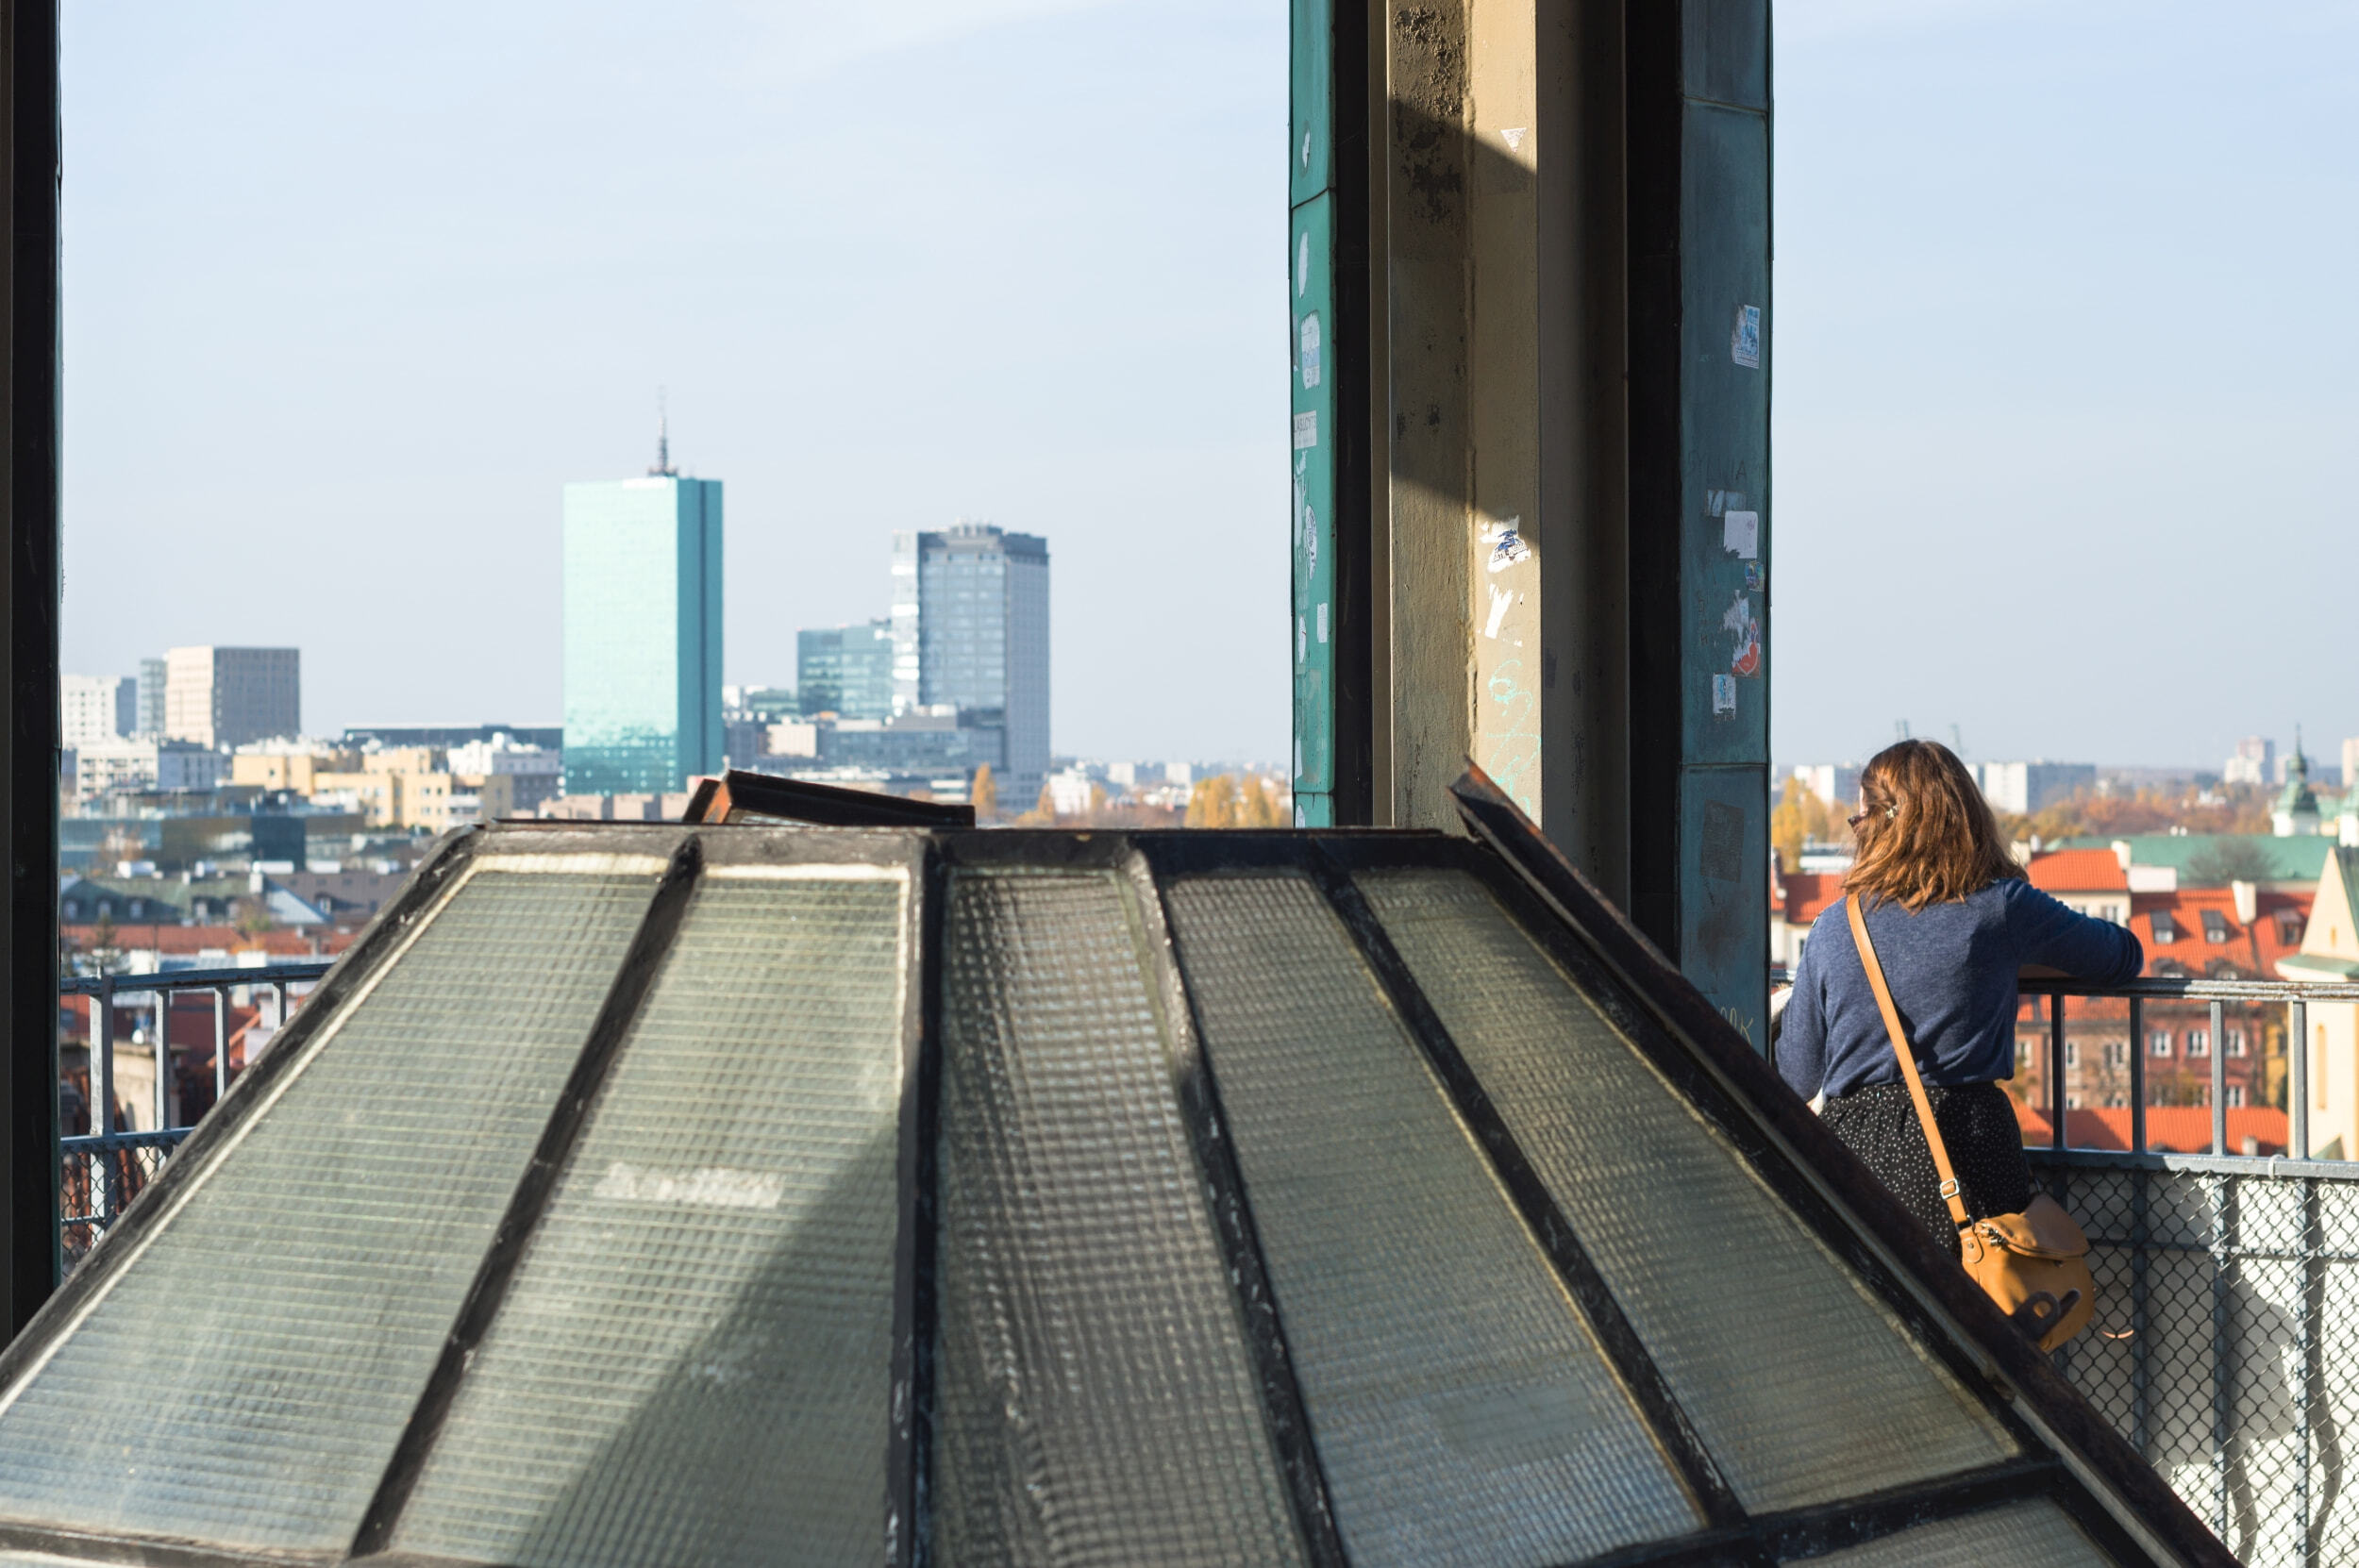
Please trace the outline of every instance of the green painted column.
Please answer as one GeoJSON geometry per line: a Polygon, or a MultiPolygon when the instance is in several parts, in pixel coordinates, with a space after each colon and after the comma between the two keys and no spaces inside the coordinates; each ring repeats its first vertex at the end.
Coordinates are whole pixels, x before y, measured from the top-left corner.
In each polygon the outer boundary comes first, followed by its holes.
{"type": "Polygon", "coordinates": [[[1297,824],[1331,826],[1336,821],[1336,522],[1338,430],[1336,418],[1335,257],[1333,0],[1292,0],[1289,273],[1292,378],[1291,649],[1293,678],[1293,786],[1297,824]]]}

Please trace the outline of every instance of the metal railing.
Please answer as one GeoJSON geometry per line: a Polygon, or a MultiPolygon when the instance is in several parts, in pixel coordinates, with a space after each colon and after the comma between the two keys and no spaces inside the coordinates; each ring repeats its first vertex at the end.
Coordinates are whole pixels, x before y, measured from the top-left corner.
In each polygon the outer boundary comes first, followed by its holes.
{"type": "Polygon", "coordinates": [[[229,1066],[231,993],[244,988],[268,988],[276,995],[276,1026],[283,1026],[297,997],[290,988],[311,986],[332,967],[327,959],[260,966],[65,977],[59,984],[59,995],[91,997],[87,1087],[88,1132],[61,1137],[60,1245],[68,1268],[78,1262],[187,1136],[195,1118],[184,1114],[171,1041],[172,999],[187,993],[210,993],[212,1001],[212,1093],[207,1107],[222,1099],[235,1075],[229,1066]],[[125,1127],[117,1109],[115,1013],[126,1005],[153,1014],[154,1079],[147,1128],[125,1127]]]}
{"type": "Polygon", "coordinates": [[[2089,1235],[2100,1306],[2092,1329],[2054,1354],[2058,1367],[2147,1459],[2244,1562],[2261,1568],[2359,1563],[2359,1455],[2346,1457],[2345,1433],[2359,1439],[2359,1161],[2310,1159],[2308,1008],[2320,1003],[2359,1003],[2359,983],[2155,978],[2108,988],[2072,980],[2023,978],[2022,992],[2049,998],[2045,1043],[2049,1146],[2027,1150],[2037,1182],[2074,1213],[2089,1235]],[[2067,997],[2126,997],[2130,1126],[2127,1151],[2067,1147],[2067,997]],[[2149,1149],[2146,1009],[2158,1001],[2206,1005],[2211,1148],[2207,1154],[2149,1149]],[[2283,1156],[2233,1155],[2227,1145],[2227,1008],[2285,1007],[2287,1140],[2283,1156]]]}

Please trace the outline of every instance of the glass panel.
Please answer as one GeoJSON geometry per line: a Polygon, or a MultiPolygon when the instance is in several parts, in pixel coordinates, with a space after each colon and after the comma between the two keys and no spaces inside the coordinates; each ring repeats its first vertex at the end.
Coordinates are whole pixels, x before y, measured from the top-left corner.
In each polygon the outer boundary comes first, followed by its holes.
{"type": "Polygon", "coordinates": [[[901,1040],[901,882],[897,880],[784,880],[708,875],[470,1371],[393,1541],[395,1551],[522,1565],[855,1560],[879,1556],[884,1537],[901,1040]]]}
{"type": "Polygon", "coordinates": [[[2115,1560],[2088,1540],[2056,1504],[2041,1498],[1935,1523],[1859,1546],[1806,1560],[1828,1568],[1984,1568],[1990,1564],[2005,1564],[2009,1568],[2105,1568],[2115,1560]]]}
{"type": "Polygon", "coordinates": [[[155,1532],[233,1544],[340,1550],[351,1538],[646,905],[656,878],[646,875],[477,874],[360,1003],[92,1309],[0,1419],[0,1514],[105,1530],[155,1532]]]}
{"type": "Polygon", "coordinates": [[[1304,879],[1289,876],[1181,880],[1169,892],[1182,952],[1343,1538],[1356,1564],[1547,1564],[1695,1529],[1700,1521],[1542,1254],[1321,894],[1304,879]]]}
{"type": "Polygon", "coordinates": [[[1281,1563],[1302,1560],[1234,1303],[1175,1096],[1174,1076],[1130,912],[1113,876],[960,875],[953,883],[945,944],[945,1050],[941,1150],[943,1285],[937,1532],[947,1562],[1081,1565],[1281,1563]]]}
{"type": "Polygon", "coordinates": [[[1652,1069],[1600,1010],[1573,987],[1470,875],[1408,869],[1364,875],[1359,880],[1397,947],[1575,1230],[1741,1499],[1753,1510],[1798,1507],[1991,1462],[2013,1451],[2001,1429],[1652,1069]]]}

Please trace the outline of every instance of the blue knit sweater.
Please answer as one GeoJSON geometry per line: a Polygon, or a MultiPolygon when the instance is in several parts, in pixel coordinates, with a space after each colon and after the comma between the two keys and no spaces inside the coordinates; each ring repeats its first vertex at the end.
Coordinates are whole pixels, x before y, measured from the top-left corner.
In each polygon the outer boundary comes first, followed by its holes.
{"type": "MultiPolygon", "coordinates": [[[[1991,884],[1961,901],[1928,905],[1915,915],[1889,900],[1869,903],[1865,921],[1922,1075],[1928,1085],[1965,1085],[2012,1077],[2020,966],[2040,965],[2111,985],[2133,979],[2143,970],[2142,945],[2129,930],[2073,911],[2019,878],[1991,884]]],[[[1899,1072],[1852,936],[1845,901],[1837,901],[1814,923],[1782,1018],[1775,1057],[1780,1073],[1799,1096],[1848,1094],[1866,1086],[1901,1081],[1899,1072]]]]}

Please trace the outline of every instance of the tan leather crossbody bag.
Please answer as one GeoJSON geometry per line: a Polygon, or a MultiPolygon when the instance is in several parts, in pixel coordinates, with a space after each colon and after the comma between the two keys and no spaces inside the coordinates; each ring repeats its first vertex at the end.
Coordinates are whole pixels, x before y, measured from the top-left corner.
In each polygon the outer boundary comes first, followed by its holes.
{"type": "Polygon", "coordinates": [[[2037,1193],[2024,1212],[1974,1220],[1967,1213],[1952,1166],[1866,926],[1857,896],[1846,899],[1852,934],[1940,1178],[1940,1193],[1957,1227],[1962,1261],[1971,1276],[2011,1320],[2044,1350],[2052,1350],[2082,1331],[2093,1316],[2096,1290],[2086,1260],[2088,1239],[2071,1216],[2047,1193],[2037,1193]]]}

